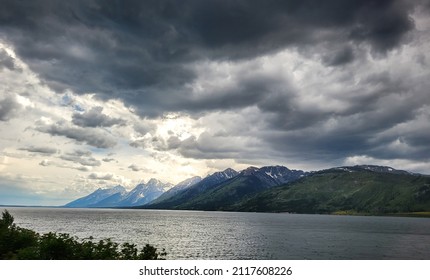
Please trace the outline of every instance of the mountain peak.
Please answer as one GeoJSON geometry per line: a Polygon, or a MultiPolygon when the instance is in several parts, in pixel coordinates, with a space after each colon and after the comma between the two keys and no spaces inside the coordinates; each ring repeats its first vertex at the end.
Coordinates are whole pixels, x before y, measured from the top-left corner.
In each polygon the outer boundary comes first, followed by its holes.
{"type": "Polygon", "coordinates": [[[192,177],[182,181],[173,187],[180,189],[188,187],[197,183],[201,181],[203,179],[199,176],[196,176],[192,177]]]}
{"type": "Polygon", "coordinates": [[[228,168],[223,171],[216,172],[206,177],[220,177],[225,178],[227,179],[232,178],[239,174],[238,172],[231,168],[228,168]]]}
{"type": "Polygon", "coordinates": [[[284,166],[276,165],[272,166],[265,166],[260,169],[263,170],[266,172],[266,171],[281,172],[291,171],[290,169],[284,166]]]}
{"type": "Polygon", "coordinates": [[[224,171],[221,171],[225,174],[233,175],[233,176],[237,175],[238,172],[231,168],[229,168],[225,169],[224,171]]]}
{"type": "Polygon", "coordinates": [[[259,168],[252,166],[249,167],[241,171],[241,174],[244,175],[250,175],[254,174],[254,173],[259,171],[259,168]]]}
{"type": "Polygon", "coordinates": [[[87,207],[91,205],[96,204],[101,201],[112,195],[117,194],[122,194],[126,193],[126,192],[125,188],[119,185],[116,186],[111,188],[104,189],[100,188],[99,188],[93,192],[88,195],[75,200],[65,205],[65,207],[87,207]]]}
{"type": "Polygon", "coordinates": [[[284,166],[275,165],[277,166],[266,166],[259,168],[252,166],[249,167],[244,170],[242,170],[240,174],[244,176],[255,176],[266,183],[266,185],[272,186],[284,184],[298,179],[302,177],[307,175],[307,172],[299,170],[291,170],[284,166]]]}

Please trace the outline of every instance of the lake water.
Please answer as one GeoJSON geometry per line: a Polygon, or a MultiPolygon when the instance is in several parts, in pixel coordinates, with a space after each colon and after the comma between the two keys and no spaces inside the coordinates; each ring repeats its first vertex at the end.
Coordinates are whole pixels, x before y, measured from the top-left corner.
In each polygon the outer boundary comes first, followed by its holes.
{"type": "Polygon", "coordinates": [[[41,208],[7,208],[14,217],[17,225],[43,233],[51,231],[66,233],[82,238],[93,236],[98,239],[109,238],[117,242],[132,242],[140,246],[148,243],[157,247],[166,249],[168,259],[342,259],[430,259],[430,219],[424,218],[343,216],[258,213],[141,210],[41,208]]]}

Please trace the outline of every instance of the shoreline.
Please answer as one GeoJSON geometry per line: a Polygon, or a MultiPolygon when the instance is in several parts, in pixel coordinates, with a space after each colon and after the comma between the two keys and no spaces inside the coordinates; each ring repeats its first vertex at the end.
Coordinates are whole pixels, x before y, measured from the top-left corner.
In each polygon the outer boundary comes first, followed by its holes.
{"type": "MultiPolygon", "coordinates": [[[[304,213],[282,212],[266,212],[244,211],[233,211],[211,210],[207,212],[227,212],[250,213],[263,213],[286,214],[294,214],[317,215],[323,215],[346,216],[364,216],[387,217],[402,217],[425,218],[430,218],[430,211],[403,212],[399,213],[368,213],[349,211],[337,211],[330,213],[304,213]]],[[[42,208],[65,209],[105,209],[116,210],[114,209],[123,210],[156,210],[179,211],[202,211],[204,212],[208,210],[193,210],[180,209],[182,210],[174,209],[151,209],[127,207],[98,207],[94,208],[90,207],[77,208],[57,206],[35,206],[13,205],[0,205],[0,208],[42,208]]]]}

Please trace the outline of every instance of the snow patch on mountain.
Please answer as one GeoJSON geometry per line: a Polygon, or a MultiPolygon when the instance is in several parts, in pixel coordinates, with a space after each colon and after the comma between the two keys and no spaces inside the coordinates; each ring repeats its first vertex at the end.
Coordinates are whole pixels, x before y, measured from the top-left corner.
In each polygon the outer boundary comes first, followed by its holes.
{"type": "Polygon", "coordinates": [[[298,179],[302,177],[307,175],[307,172],[299,170],[291,170],[286,167],[282,166],[266,166],[261,168],[253,167],[249,167],[240,173],[245,176],[254,175],[267,185],[270,186],[274,186],[284,184],[298,179]]]}

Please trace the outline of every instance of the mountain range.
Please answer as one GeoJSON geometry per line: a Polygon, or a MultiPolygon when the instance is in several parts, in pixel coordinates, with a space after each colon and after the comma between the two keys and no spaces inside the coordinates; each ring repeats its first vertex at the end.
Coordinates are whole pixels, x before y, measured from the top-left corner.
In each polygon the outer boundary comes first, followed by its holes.
{"type": "Polygon", "coordinates": [[[283,166],[250,167],[239,172],[229,168],[223,171],[213,173],[204,178],[196,176],[188,179],[174,186],[152,179],[146,184],[140,184],[128,193],[121,185],[110,189],[99,189],[87,196],[68,203],[65,207],[128,207],[154,209],[213,210],[240,211],[311,213],[360,213],[364,214],[430,211],[430,176],[412,173],[385,166],[367,165],[338,167],[319,171],[308,172],[297,170],[291,170],[283,166]]]}
{"type": "Polygon", "coordinates": [[[98,189],[94,192],[86,196],[73,201],[65,205],[64,207],[76,208],[119,207],[128,207],[144,205],[152,201],[157,198],[168,190],[172,188],[171,183],[164,183],[156,179],[150,179],[147,184],[141,183],[129,192],[122,186],[118,186],[108,189],[98,189]]]}
{"type": "Polygon", "coordinates": [[[250,198],[243,199],[223,210],[238,211],[277,212],[308,213],[367,214],[384,214],[426,212],[430,211],[430,176],[412,173],[387,167],[364,165],[360,166],[335,168],[314,172],[299,180],[260,193],[250,198]]]}
{"type": "MultiPolygon", "coordinates": [[[[127,207],[142,206],[151,204],[150,208],[167,208],[184,209],[183,204],[190,204],[190,201],[194,198],[198,199],[201,195],[205,195],[209,192],[220,190],[220,184],[224,183],[234,178],[234,182],[239,182],[247,178],[247,181],[242,183],[244,190],[239,190],[239,195],[255,193],[266,188],[282,184],[297,179],[306,174],[306,172],[294,170],[281,166],[267,166],[259,169],[255,167],[250,167],[240,172],[228,168],[223,171],[213,173],[204,178],[197,176],[187,179],[174,186],[168,183],[163,183],[156,179],[149,180],[147,184],[143,183],[138,185],[128,193],[123,186],[117,186],[107,189],[98,189],[92,193],[84,197],[75,200],[65,205],[65,207],[127,207]]],[[[228,200],[232,201],[232,197],[228,200]]]]}
{"type": "Polygon", "coordinates": [[[159,199],[146,206],[146,208],[188,209],[205,210],[218,210],[239,200],[269,188],[296,180],[308,174],[303,171],[291,170],[282,166],[268,166],[263,168],[250,167],[240,172],[234,170],[229,168],[221,172],[217,172],[208,176],[198,183],[178,193],[174,196],[167,199],[159,199]]]}

